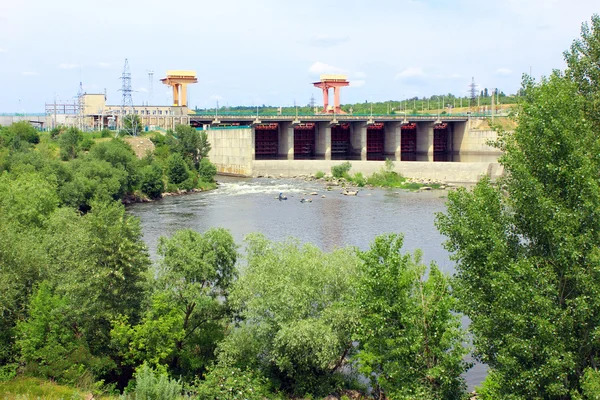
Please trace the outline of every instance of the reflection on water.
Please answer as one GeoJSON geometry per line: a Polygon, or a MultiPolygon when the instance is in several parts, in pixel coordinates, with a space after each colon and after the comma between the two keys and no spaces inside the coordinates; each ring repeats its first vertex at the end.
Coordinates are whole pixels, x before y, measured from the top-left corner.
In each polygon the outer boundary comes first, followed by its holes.
{"type": "MultiPolygon", "coordinates": [[[[418,248],[423,249],[423,258],[426,263],[434,261],[447,273],[453,273],[453,265],[442,245],[444,238],[437,231],[434,225],[435,212],[443,212],[446,192],[439,191],[410,192],[398,190],[360,190],[357,196],[343,196],[340,188],[333,187],[331,191],[326,190],[322,183],[291,180],[248,179],[219,177],[220,187],[215,191],[167,198],[153,203],[137,204],[128,207],[128,211],[141,219],[144,238],[154,258],[158,237],[166,235],[171,235],[178,229],[189,228],[202,232],[212,227],[222,227],[230,230],[238,243],[242,243],[244,237],[253,232],[260,232],[272,240],[282,240],[288,237],[298,238],[302,242],[312,242],[326,251],[337,247],[354,246],[364,250],[377,235],[384,233],[404,233],[404,249],[412,251],[418,248]],[[280,192],[289,198],[284,201],[276,200],[280,192]],[[299,202],[303,198],[313,199],[310,203],[299,202]],[[318,195],[309,195],[315,191],[318,195]]],[[[479,364],[466,374],[469,386],[479,383],[485,374],[485,369],[479,364]]]]}

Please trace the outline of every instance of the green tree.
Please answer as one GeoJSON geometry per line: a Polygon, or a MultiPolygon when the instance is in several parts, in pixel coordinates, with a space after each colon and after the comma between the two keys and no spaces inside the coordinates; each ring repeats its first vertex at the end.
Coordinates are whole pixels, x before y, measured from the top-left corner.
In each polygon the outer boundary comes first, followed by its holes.
{"type": "Polygon", "coordinates": [[[448,237],[447,245],[457,263],[454,289],[463,310],[470,318],[478,357],[492,368],[486,387],[497,389],[487,398],[530,398],[563,399],[578,398],[586,368],[596,369],[600,348],[597,338],[600,327],[600,276],[598,269],[600,262],[600,184],[598,180],[600,141],[587,112],[588,98],[579,92],[579,84],[555,70],[551,76],[537,84],[527,77],[523,84],[523,100],[518,111],[518,126],[513,133],[502,133],[498,146],[505,152],[500,159],[507,176],[496,186],[485,178],[470,192],[464,189],[449,194],[447,214],[438,216],[437,224],[441,232],[448,237]]]}
{"type": "Polygon", "coordinates": [[[15,221],[0,210],[0,378],[16,370],[18,359],[18,350],[15,345],[16,334],[15,327],[17,322],[26,318],[27,305],[35,284],[43,276],[46,263],[46,257],[39,244],[39,238],[35,229],[24,229],[13,222],[15,221]]]}
{"type": "Polygon", "coordinates": [[[178,148],[182,155],[187,159],[198,169],[199,164],[202,159],[208,156],[211,147],[208,141],[207,133],[204,131],[197,131],[194,127],[187,125],[176,125],[174,134],[178,139],[178,148]]]}
{"type": "Polygon", "coordinates": [[[337,250],[332,253],[325,253],[311,245],[300,246],[297,242],[272,243],[261,235],[251,235],[246,240],[248,261],[234,287],[231,296],[236,311],[243,320],[220,345],[219,358],[221,365],[255,371],[271,379],[278,389],[301,396],[306,394],[321,395],[327,394],[343,379],[339,372],[355,349],[352,338],[357,323],[354,309],[349,305],[354,293],[358,260],[351,249],[337,250]]]}
{"type": "Polygon", "coordinates": [[[136,156],[130,145],[119,139],[114,139],[107,142],[103,142],[93,146],[89,154],[91,158],[97,159],[109,162],[114,168],[118,168],[126,171],[127,184],[126,191],[132,193],[139,183],[139,161],[136,156]]]}
{"type": "Polygon", "coordinates": [[[587,100],[583,105],[585,112],[593,123],[596,130],[600,130],[600,118],[597,117],[600,111],[600,70],[598,67],[600,60],[600,17],[597,13],[591,17],[591,26],[586,23],[582,25],[581,38],[574,41],[570,50],[564,53],[565,58],[568,67],[565,74],[577,85],[578,93],[587,100]]]}
{"type": "Polygon", "coordinates": [[[74,322],[70,317],[68,299],[53,294],[49,282],[43,281],[31,298],[28,311],[28,318],[19,321],[16,326],[17,338],[17,345],[20,350],[22,364],[23,362],[28,373],[46,378],[55,379],[68,383],[76,383],[92,360],[84,341],[77,337],[77,332],[73,331],[74,322]]]}
{"type": "Polygon", "coordinates": [[[202,158],[199,165],[198,170],[199,176],[201,180],[208,183],[213,182],[217,172],[216,166],[210,162],[209,158],[202,158]]]}
{"type": "Polygon", "coordinates": [[[470,366],[462,360],[467,351],[463,344],[465,338],[461,326],[460,316],[452,313],[457,301],[451,296],[449,280],[433,263],[429,268],[422,264],[420,251],[414,255],[401,253],[403,238],[398,235],[383,235],[377,237],[368,251],[358,253],[362,261],[356,303],[360,313],[360,326],[358,338],[360,349],[356,357],[362,373],[371,378],[372,385],[379,398],[407,399],[459,399],[464,395],[466,387],[462,375],[470,366]]]}
{"type": "Polygon", "coordinates": [[[70,160],[76,158],[78,153],[80,149],[80,144],[83,140],[83,133],[77,128],[72,127],[61,133],[59,137],[58,136],[58,141],[60,149],[60,155],[62,160],[65,161],[70,160]]]}
{"type": "Polygon", "coordinates": [[[212,360],[217,341],[222,339],[228,315],[227,299],[230,286],[235,275],[235,266],[237,255],[236,245],[230,233],[223,229],[211,229],[202,234],[189,230],[177,231],[171,239],[162,237],[159,241],[158,252],[161,257],[152,305],[139,325],[128,325],[126,320],[120,319],[113,323],[113,340],[125,358],[134,363],[146,360],[155,365],[167,364],[174,375],[186,377],[190,379],[203,372],[212,360]]]}
{"type": "Polygon", "coordinates": [[[141,188],[142,192],[151,198],[160,198],[164,191],[163,170],[157,163],[153,162],[151,164],[146,166],[142,168],[141,173],[141,188]]]}
{"type": "Polygon", "coordinates": [[[362,261],[356,303],[360,313],[360,325],[358,339],[361,348],[356,357],[362,373],[371,378],[372,385],[379,398],[407,399],[459,399],[464,395],[466,386],[461,375],[470,367],[462,360],[467,352],[463,344],[465,338],[461,326],[460,316],[453,313],[456,301],[451,295],[448,278],[433,264],[428,269],[421,263],[419,251],[414,255],[401,253],[403,238],[397,235],[383,235],[376,238],[368,251],[358,253],[362,261]]]}
{"type": "Polygon", "coordinates": [[[17,149],[28,146],[24,143],[33,144],[39,143],[40,137],[38,132],[28,121],[19,121],[21,122],[16,122],[4,128],[0,129],[0,145],[11,147],[17,149]]]}
{"type": "Polygon", "coordinates": [[[52,234],[46,237],[43,244],[45,251],[49,258],[48,267],[51,282],[55,285],[55,294],[69,298],[70,312],[77,325],[77,330],[86,340],[93,355],[110,354],[109,349],[111,322],[119,316],[125,316],[133,324],[138,324],[147,303],[148,285],[147,275],[150,262],[146,247],[142,240],[139,220],[126,214],[123,205],[116,202],[104,202],[94,201],[90,212],[82,216],[73,210],[64,209],[54,215],[50,221],[48,229],[52,234]]]}
{"type": "Polygon", "coordinates": [[[90,209],[93,199],[116,200],[122,198],[128,191],[128,176],[126,171],[122,168],[116,168],[106,161],[86,157],[74,160],[68,164],[68,175],[66,180],[58,190],[58,193],[63,204],[80,209],[81,211],[86,212],[90,209]]]}
{"type": "Polygon", "coordinates": [[[126,135],[137,136],[143,129],[143,127],[139,115],[133,114],[128,114],[123,117],[123,127],[121,133],[126,135]]]}
{"type": "Polygon", "coordinates": [[[182,156],[177,153],[173,153],[168,157],[167,161],[166,172],[169,182],[175,185],[179,185],[189,178],[189,172],[186,164],[182,156]]]}

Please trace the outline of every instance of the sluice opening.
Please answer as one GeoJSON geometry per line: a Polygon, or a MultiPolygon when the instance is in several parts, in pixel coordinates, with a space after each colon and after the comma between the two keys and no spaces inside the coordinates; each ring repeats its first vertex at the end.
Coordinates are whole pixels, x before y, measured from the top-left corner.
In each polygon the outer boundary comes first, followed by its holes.
{"type": "Polygon", "coordinates": [[[314,159],[315,155],[315,123],[307,123],[305,124],[300,124],[294,127],[294,159],[314,159]]]}
{"type": "Polygon", "coordinates": [[[435,125],[434,130],[434,134],[433,147],[434,153],[433,162],[442,162],[449,161],[448,150],[448,124],[446,123],[435,125]]]}
{"type": "Polygon", "coordinates": [[[384,123],[376,123],[367,127],[367,160],[385,160],[384,153],[384,123]]]}
{"type": "Polygon", "coordinates": [[[272,123],[270,124],[259,124],[255,126],[255,160],[276,159],[278,154],[278,123],[272,123]]]}
{"type": "Polygon", "coordinates": [[[417,139],[417,127],[416,123],[410,123],[402,126],[401,129],[401,161],[416,161],[417,139]]]}
{"type": "Polygon", "coordinates": [[[331,127],[331,160],[345,160],[349,158],[350,152],[350,124],[346,123],[337,125],[331,127]]]}

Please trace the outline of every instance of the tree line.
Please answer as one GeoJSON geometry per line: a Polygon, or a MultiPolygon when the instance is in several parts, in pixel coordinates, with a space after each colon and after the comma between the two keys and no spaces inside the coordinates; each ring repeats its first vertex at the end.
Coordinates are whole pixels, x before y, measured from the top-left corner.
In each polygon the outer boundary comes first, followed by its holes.
{"type": "MultiPolygon", "coordinates": [[[[376,399],[458,399],[467,397],[463,375],[470,365],[463,358],[470,351],[490,369],[478,391],[481,399],[597,399],[600,395],[599,353],[600,349],[600,137],[600,17],[595,15],[565,55],[567,67],[537,82],[525,75],[514,132],[501,132],[495,145],[504,152],[500,159],[506,174],[496,183],[484,177],[472,190],[460,189],[448,194],[447,210],[437,216],[436,223],[456,264],[454,277],[443,275],[435,264],[423,265],[419,250],[413,254],[402,252],[402,235],[386,234],[375,238],[368,249],[344,248],[328,252],[293,239],[274,243],[260,234],[249,235],[241,245],[224,229],[214,228],[202,233],[184,229],[159,240],[157,260],[152,263],[141,237],[139,221],[128,215],[114,194],[140,186],[124,172],[122,178],[81,178],[75,188],[94,188],[84,207],[66,195],[70,164],[101,161],[126,172],[119,140],[95,144],[66,163],[50,156],[51,147],[23,125],[3,129],[0,138],[0,262],[0,376],[7,380],[18,374],[27,374],[133,398],[265,399],[317,397],[354,390],[376,399]],[[460,326],[463,315],[471,320],[468,332],[460,326]]],[[[160,147],[183,148],[181,136],[159,138],[154,160],[162,159],[160,147]]],[[[197,148],[184,156],[189,171],[204,160],[197,148]]]]}

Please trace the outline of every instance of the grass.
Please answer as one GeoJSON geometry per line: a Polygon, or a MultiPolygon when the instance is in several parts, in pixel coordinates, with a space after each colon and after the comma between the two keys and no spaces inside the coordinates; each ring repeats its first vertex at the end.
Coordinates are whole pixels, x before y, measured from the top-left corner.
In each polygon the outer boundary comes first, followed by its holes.
{"type": "Polygon", "coordinates": [[[12,380],[0,382],[0,398],[4,400],[23,400],[36,399],[59,400],[84,399],[90,394],[81,392],[76,389],[54,383],[50,381],[29,377],[19,377],[12,380]]]}

